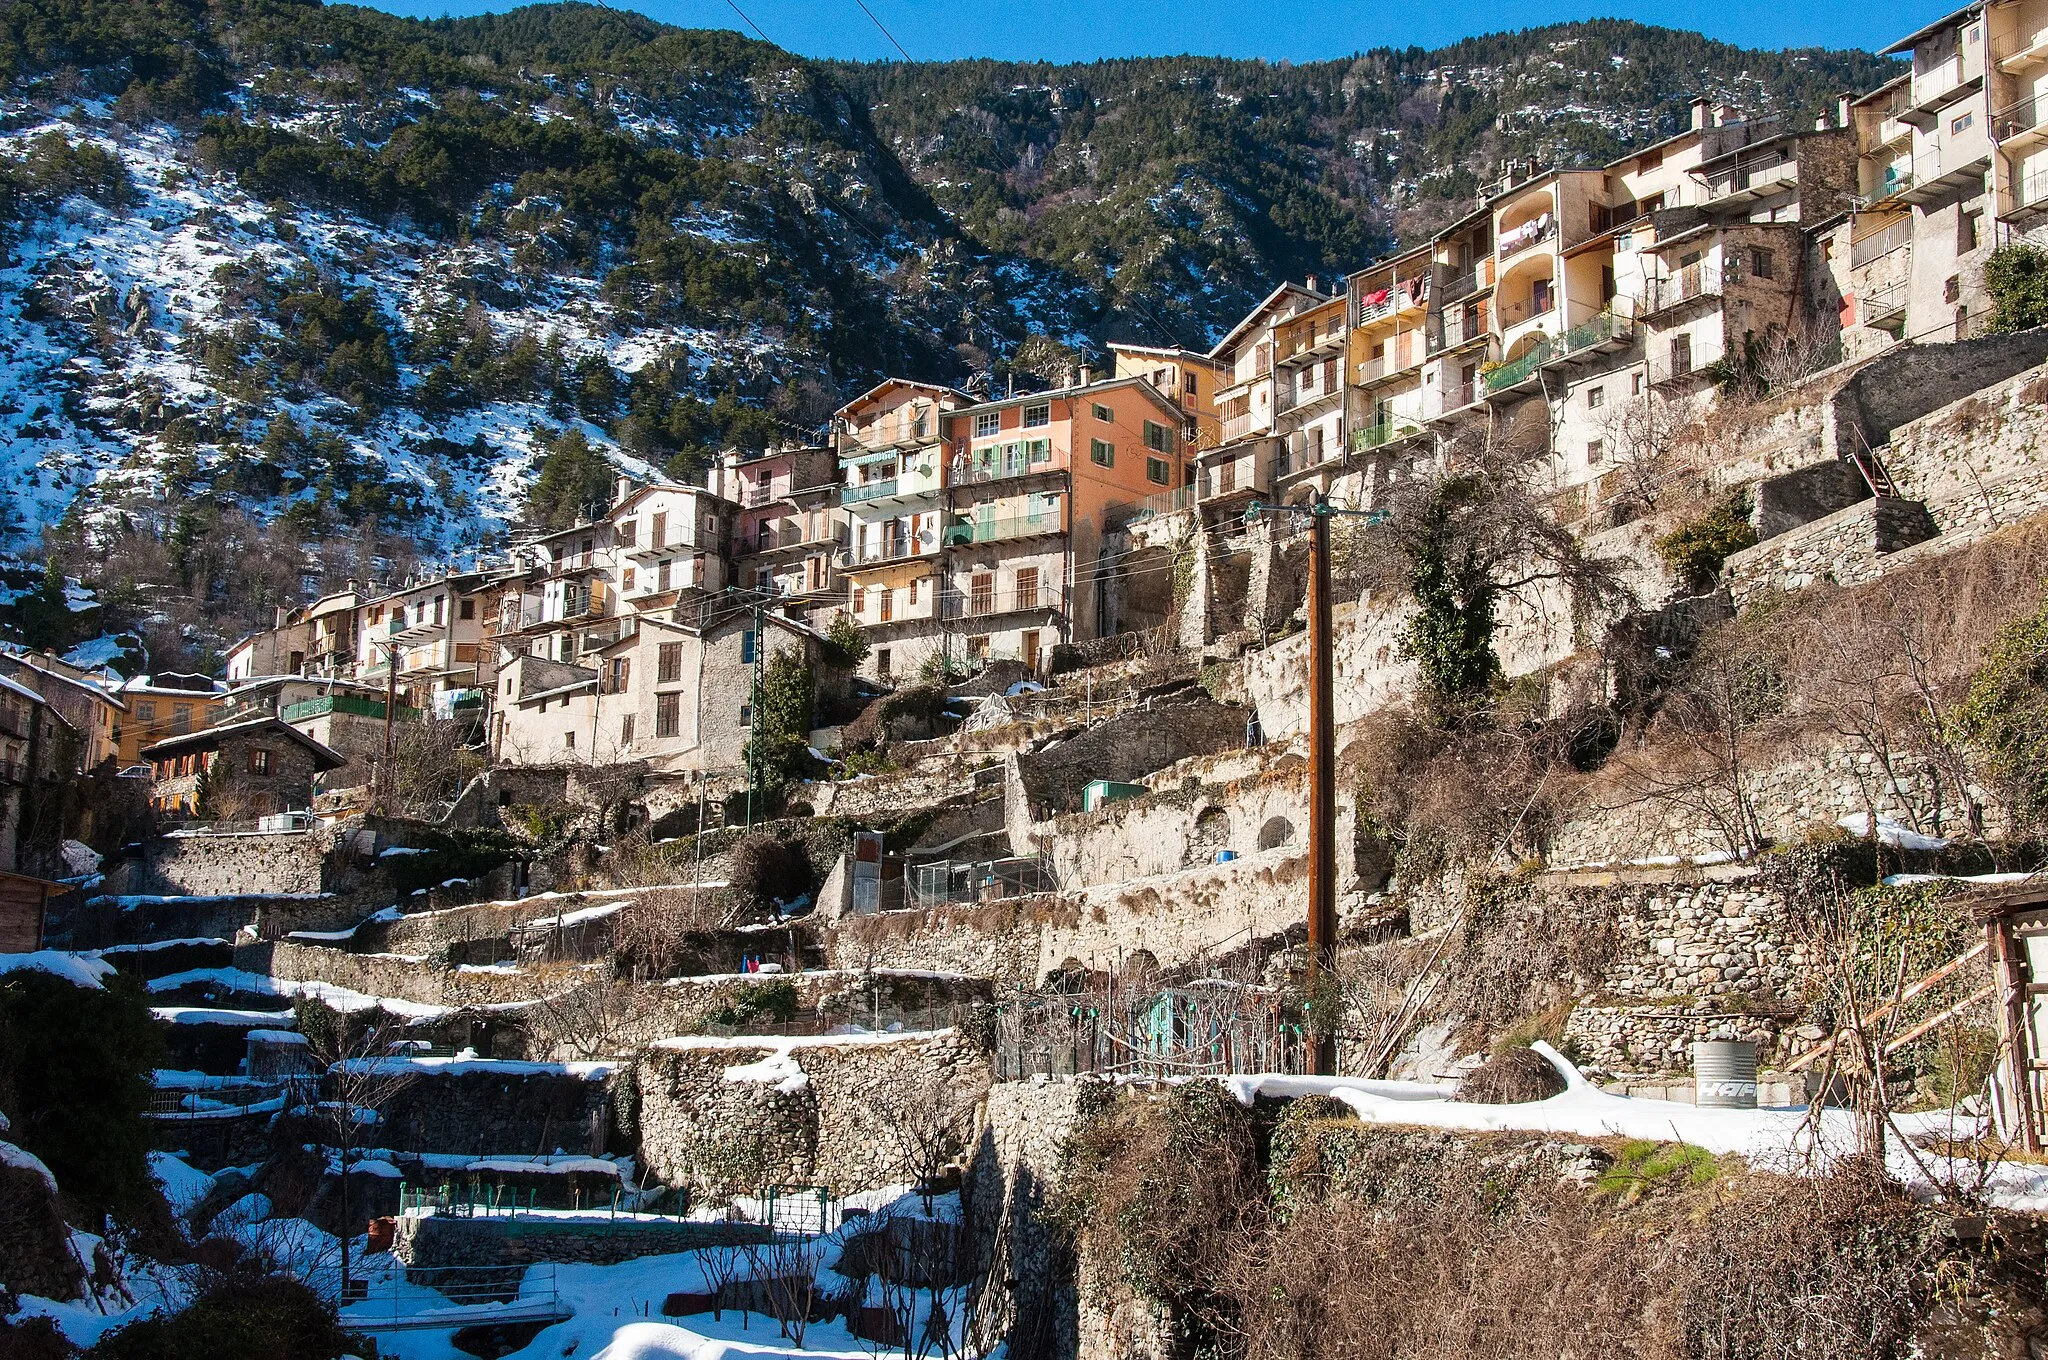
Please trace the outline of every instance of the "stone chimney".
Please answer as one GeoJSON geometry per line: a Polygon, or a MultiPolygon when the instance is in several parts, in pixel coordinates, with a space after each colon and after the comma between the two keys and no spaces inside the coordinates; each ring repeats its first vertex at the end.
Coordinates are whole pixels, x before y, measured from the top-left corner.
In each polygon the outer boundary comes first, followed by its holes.
{"type": "Polygon", "coordinates": [[[1719,127],[1733,127],[1741,121],[1740,114],[1733,106],[1722,104],[1717,107],[1715,113],[1715,125],[1719,127]]]}
{"type": "Polygon", "coordinates": [[[1691,102],[1690,108],[1691,114],[1691,129],[1696,130],[1704,130],[1708,125],[1708,119],[1709,101],[1702,97],[1696,97],[1691,102]]]}

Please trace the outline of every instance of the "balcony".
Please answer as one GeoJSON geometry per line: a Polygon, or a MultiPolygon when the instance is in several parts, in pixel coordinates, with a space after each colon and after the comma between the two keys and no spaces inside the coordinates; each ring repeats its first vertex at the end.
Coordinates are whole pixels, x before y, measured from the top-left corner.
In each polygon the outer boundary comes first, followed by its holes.
{"type": "Polygon", "coordinates": [[[1850,263],[1852,269],[1862,268],[1898,250],[1911,248],[1913,236],[1911,217],[1903,217],[1878,231],[1852,241],[1850,263]]]}
{"type": "Polygon", "coordinates": [[[1483,378],[1488,394],[1506,391],[1532,378],[1543,368],[1582,355],[1626,345],[1634,339],[1633,323],[1608,309],[1554,338],[1546,337],[1518,358],[1488,371],[1483,378]]]}
{"type": "Polygon", "coordinates": [[[1061,607],[1061,595],[1057,589],[1049,586],[947,592],[940,597],[940,617],[945,620],[990,618],[1017,612],[1058,611],[1061,607]]]}
{"type": "Polygon", "coordinates": [[[849,484],[841,488],[841,501],[843,505],[863,503],[897,495],[899,480],[893,477],[878,481],[861,484],[849,484]]]}
{"type": "Polygon", "coordinates": [[[2048,169],[2030,172],[2014,186],[2014,206],[2001,216],[2006,222],[2019,222],[2048,213],[2048,169]]]}
{"type": "Polygon", "coordinates": [[[1196,502],[1196,486],[1188,485],[1150,495],[1140,500],[1125,521],[1127,525],[1136,524],[1178,513],[1196,502]]]}
{"type": "MultiPolygon", "coordinates": [[[[1431,294],[1430,280],[1425,276],[1413,279],[1398,280],[1385,289],[1377,290],[1361,299],[1355,324],[1362,327],[1403,312],[1427,307],[1431,294]]],[[[1467,287],[1466,294],[1474,290],[1467,287]]]]}
{"type": "Polygon", "coordinates": [[[1264,439],[1206,461],[1198,471],[1199,500],[1203,504],[1243,497],[1271,494],[1274,462],[1280,451],[1279,440],[1264,439]]]}
{"type": "Polygon", "coordinates": [[[387,640],[399,643],[409,643],[426,640],[446,633],[446,621],[435,621],[430,614],[423,615],[418,621],[408,622],[413,616],[413,610],[398,610],[392,615],[384,632],[387,640]]]}
{"type": "Polygon", "coordinates": [[[1426,336],[1428,352],[1431,356],[1469,344],[1484,341],[1491,336],[1492,300],[1485,300],[1469,313],[1464,309],[1444,312],[1433,316],[1426,336]]]}
{"type": "Polygon", "coordinates": [[[1221,434],[1221,444],[1226,445],[1248,437],[1257,427],[1259,418],[1251,412],[1227,418],[1220,422],[1221,434]]]}
{"type": "Polygon", "coordinates": [[[1797,188],[1798,166],[1796,160],[1786,159],[1770,165],[1751,168],[1738,166],[1724,177],[1717,176],[1710,185],[1710,197],[1719,204],[1740,204],[1797,188]]]}
{"type": "Polygon", "coordinates": [[[1062,518],[1059,514],[1038,514],[992,519],[973,519],[953,524],[944,531],[943,545],[950,548],[1062,533],[1064,529],[1062,518]]]}
{"type": "Polygon", "coordinates": [[[1487,392],[1487,381],[1483,378],[1475,378],[1468,381],[1452,381],[1445,384],[1440,395],[1437,414],[1439,418],[1479,409],[1481,403],[1487,392]]]}
{"type": "Polygon", "coordinates": [[[1646,292],[1642,300],[1641,318],[1647,320],[1701,300],[1720,297],[1723,290],[1722,277],[1719,268],[1701,260],[1682,266],[1674,273],[1645,281],[1646,292]]]}
{"type": "Polygon", "coordinates": [[[1553,240],[1556,235],[1556,219],[1551,213],[1546,212],[1515,228],[1502,232],[1497,243],[1496,258],[1505,261],[1535,246],[1553,240]]]}
{"type": "Polygon", "coordinates": [[[2048,136],[2048,101],[2035,97],[2028,97],[1994,114],[1991,123],[1993,137],[2010,153],[2034,146],[2048,136]]]}
{"type": "Polygon", "coordinates": [[[1415,421],[1399,417],[1391,417],[1350,431],[1350,451],[1355,454],[1368,452],[1400,441],[1421,432],[1423,427],[1415,421]]]}
{"type": "Polygon", "coordinates": [[[1859,210],[1868,211],[1893,203],[1913,190],[1915,179],[1911,163],[1902,159],[1886,166],[1881,176],[1868,192],[1854,197],[1853,204],[1859,210]]]}
{"type": "Polygon", "coordinates": [[[1923,126],[1932,126],[1942,108],[1982,86],[1984,78],[1981,60],[1968,60],[1966,52],[1959,53],[1923,71],[1915,71],[1910,84],[1910,103],[1900,116],[1923,126]]]}
{"type": "Polygon", "coordinates": [[[1864,326],[1891,331],[1895,335],[1902,332],[1906,316],[1910,280],[1902,278],[1880,286],[1858,297],[1858,322],[1864,326]]]}
{"type": "Polygon", "coordinates": [[[847,526],[842,523],[833,523],[825,526],[816,533],[810,533],[799,521],[778,532],[772,525],[764,524],[745,549],[758,554],[833,546],[843,547],[847,540],[847,526]]]}
{"type": "Polygon", "coordinates": [[[917,538],[891,538],[878,543],[844,550],[837,555],[837,565],[843,570],[857,570],[885,566],[929,555],[927,545],[917,538]]]}
{"type": "Polygon", "coordinates": [[[971,458],[956,464],[951,480],[955,485],[984,484],[1058,470],[1054,462],[1049,440],[1038,440],[1014,447],[990,448],[976,451],[971,458]],[[1045,446],[1034,451],[1029,444],[1041,444],[1045,446]]]}
{"type": "Polygon", "coordinates": [[[1913,160],[1911,185],[1901,191],[1900,196],[1905,202],[1917,204],[1935,200],[1961,187],[1973,177],[1980,179],[1991,161],[1988,146],[1979,150],[1959,149],[1953,146],[1938,146],[1917,156],[1913,160]]]}
{"type": "Polygon", "coordinates": [[[672,526],[681,531],[678,536],[665,538],[659,542],[652,540],[643,545],[625,545],[619,551],[626,559],[643,562],[681,554],[713,549],[715,545],[700,543],[693,525],[672,526]]]}
{"type": "Polygon", "coordinates": [[[1275,405],[1276,415],[1318,404],[1338,395],[1342,389],[1339,383],[1317,383],[1311,386],[1304,386],[1291,380],[1282,384],[1276,394],[1275,405]]]}
{"type": "Polygon", "coordinates": [[[1311,362],[1340,353],[1345,343],[1343,327],[1318,334],[1311,330],[1287,334],[1280,342],[1275,358],[1276,364],[1286,364],[1306,361],[1311,362]]]}
{"type": "Polygon", "coordinates": [[[1476,264],[1463,268],[1446,268],[1442,276],[1443,281],[1439,293],[1438,307],[1446,307],[1492,285],[1491,260],[1483,260],[1476,264]]]}
{"type": "Polygon", "coordinates": [[[2048,27],[2036,32],[2021,32],[1993,42],[1990,54],[2000,70],[2008,74],[2017,74],[2048,62],[2048,27]]]}

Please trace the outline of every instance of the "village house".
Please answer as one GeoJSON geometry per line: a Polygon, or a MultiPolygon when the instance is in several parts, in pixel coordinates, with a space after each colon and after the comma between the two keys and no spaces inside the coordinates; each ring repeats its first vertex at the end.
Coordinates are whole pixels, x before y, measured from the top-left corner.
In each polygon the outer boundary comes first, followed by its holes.
{"type": "Polygon", "coordinates": [[[318,777],[346,765],[346,758],[274,717],[256,716],[223,723],[156,743],[141,753],[152,769],[151,807],[161,814],[224,821],[245,821],[311,808],[318,777]]]}
{"type": "Polygon", "coordinates": [[[77,735],[76,759],[78,772],[93,770],[116,758],[121,748],[122,727],[128,715],[127,704],[101,682],[103,677],[71,665],[48,653],[27,653],[0,648],[0,674],[38,693],[77,735]]]}
{"type": "Polygon", "coordinates": [[[186,733],[213,723],[226,706],[226,685],[200,674],[160,672],[128,678],[117,686],[117,692],[129,707],[129,717],[121,728],[116,760],[123,769],[141,762],[140,750],[168,737],[186,733]]]}

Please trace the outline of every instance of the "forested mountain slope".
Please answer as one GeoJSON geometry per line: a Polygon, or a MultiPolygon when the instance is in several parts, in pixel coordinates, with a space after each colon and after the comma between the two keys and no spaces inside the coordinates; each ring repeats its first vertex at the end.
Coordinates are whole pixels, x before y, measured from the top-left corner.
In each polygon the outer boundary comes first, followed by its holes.
{"type": "Polygon", "coordinates": [[[0,10],[0,208],[0,548],[50,547],[65,570],[98,586],[114,612],[189,655],[206,652],[326,571],[386,574],[419,550],[490,544],[519,516],[564,517],[619,464],[640,473],[689,467],[717,447],[813,433],[836,403],[888,372],[974,385],[1059,371],[1070,347],[1112,338],[1206,344],[1278,278],[1336,274],[1456,213],[1503,155],[1594,158],[1673,129],[1695,90],[1756,110],[1807,116],[1837,90],[1869,86],[1885,69],[1867,54],[1744,52],[1681,33],[1604,22],[1294,67],[1184,57],[1063,67],[972,62],[854,67],[807,62],[764,43],[575,3],[435,23],[291,0],[16,0],[0,10]],[[538,505],[527,504],[537,464],[552,453],[564,466],[538,505]]]}

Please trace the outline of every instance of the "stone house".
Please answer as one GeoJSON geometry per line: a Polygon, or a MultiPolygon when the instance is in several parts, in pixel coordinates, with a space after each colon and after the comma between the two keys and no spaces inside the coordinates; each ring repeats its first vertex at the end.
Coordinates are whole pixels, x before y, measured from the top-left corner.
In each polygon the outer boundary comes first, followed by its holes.
{"type": "Polygon", "coordinates": [[[495,686],[491,741],[494,760],[513,765],[550,765],[568,762],[609,764],[626,757],[610,730],[597,727],[598,670],[553,660],[536,652],[515,655],[502,666],[495,686]]]}
{"type": "Polygon", "coordinates": [[[29,653],[0,650],[0,673],[37,693],[79,736],[76,770],[84,773],[115,757],[119,750],[128,705],[88,671],[70,665],[50,653],[29,653]]]}
{"type": "Polygon", "coordinates": [[[26,840],[39,839],[28,829],[37,800],[36,790],[68,778],[76,764],[77,733],[38,691],[17,681],[0,674],[0,868],[20,868],[26,840]]]}
{"type": "Polygon", "coordinates": [[[197,816],[204,801],[208,815],[221,820],[246,820],[311,807],[316,777],[347,765],[345,757],[275,717],[255,716],[168,739],[144,749],[141,756],[153,767],[151,806],[161,813],[197,816]]]}

